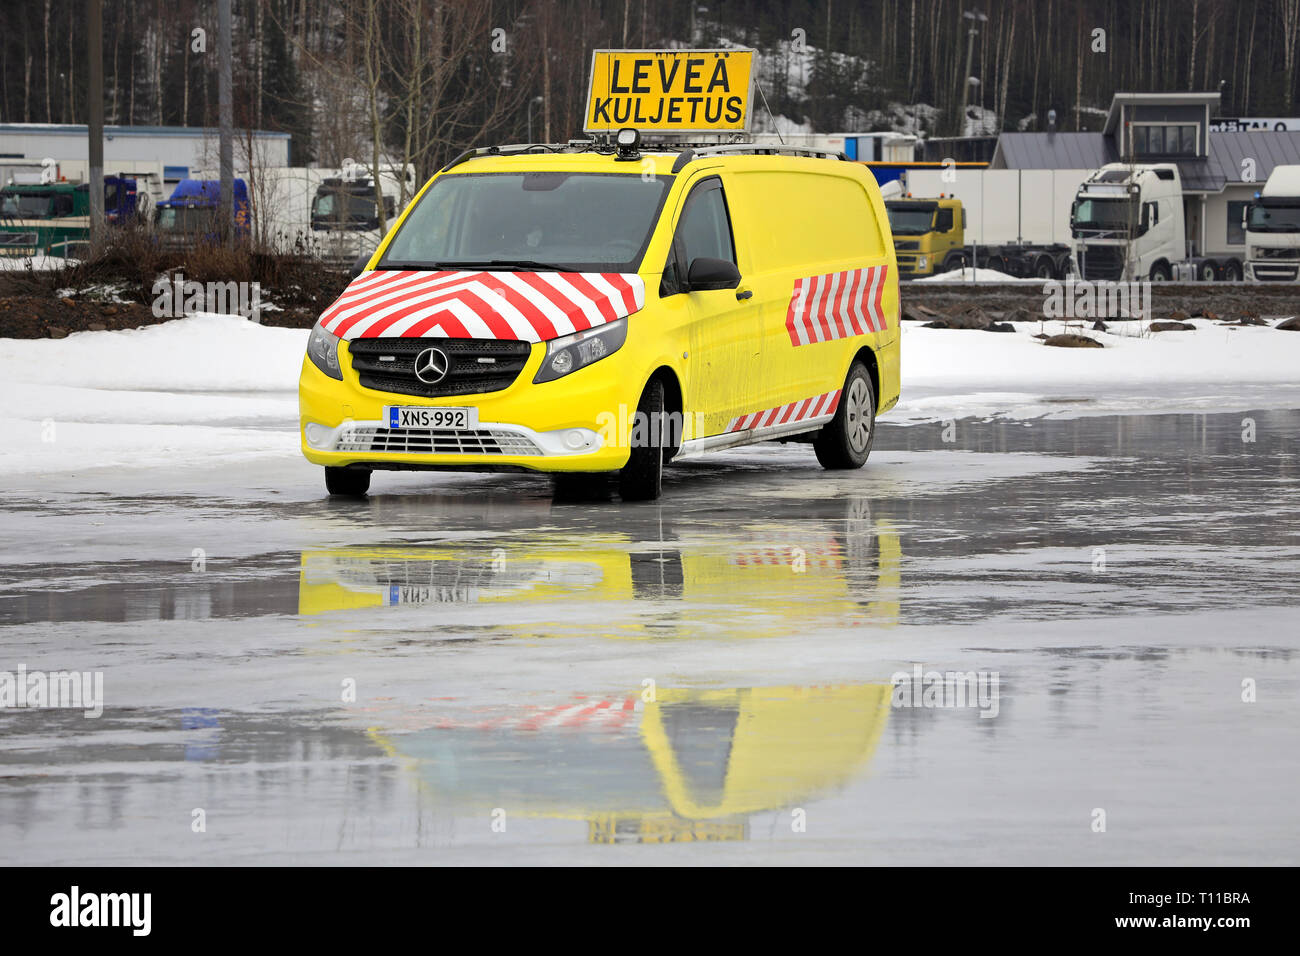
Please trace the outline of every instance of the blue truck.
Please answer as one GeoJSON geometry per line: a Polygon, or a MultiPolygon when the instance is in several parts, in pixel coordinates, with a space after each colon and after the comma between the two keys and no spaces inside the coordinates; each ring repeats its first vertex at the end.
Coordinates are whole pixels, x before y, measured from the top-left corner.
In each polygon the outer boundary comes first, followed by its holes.
{"type": "MultiPolygon", "coordinates": [[[[204,179],[183,179],[177,185],[169,198],[156,204],[155,227],[161,243],[168,249],[189,249],[201,244],[219,242],[217,219],[220,191],[220,180],[204,179]]],[[[237,178],[233,180],[233,218],[236,239],[246,240],[250,234],[250,208],[247,184],[243,179],[237,178]]]]}

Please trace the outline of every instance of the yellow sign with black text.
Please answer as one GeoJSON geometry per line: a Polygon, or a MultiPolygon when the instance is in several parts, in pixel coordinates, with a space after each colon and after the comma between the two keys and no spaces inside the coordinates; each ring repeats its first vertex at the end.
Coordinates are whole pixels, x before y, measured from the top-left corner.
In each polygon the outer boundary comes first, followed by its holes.
{"type": "Polygon", "coordinates": [[[754,76],[754,51],[747,49],[721,50],[595,50],[584,127],[587,133],[608,132],[631,126],[643,132],[696,133],[743,132],[748,131],[754,76]]]}

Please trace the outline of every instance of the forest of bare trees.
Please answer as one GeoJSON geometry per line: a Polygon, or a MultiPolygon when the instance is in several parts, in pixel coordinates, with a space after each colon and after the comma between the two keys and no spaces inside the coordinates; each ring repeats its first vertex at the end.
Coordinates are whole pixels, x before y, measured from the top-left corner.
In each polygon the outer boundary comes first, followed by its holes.
{"type": "MultiPolygon", "coordinates": [[[[972,105],[991,111],[1001,129],[1041,128],[1048,109],[1055,109],[1061,129],[1096,128],[1115,90],[1222,90],[1224,115],[1289,115],[1294,112],[1300,0],[824,0],[714,0],[706,4],[693,0],[235,0],[236,120],[242,126],[292,132],[295,163],[336,164],[346,156],[382,153],[415,163],[421,177],[463,147],[524,139],[531,124],[534,139],[566,138],[579,132],[591,48],[740,43],[764,51],[767,101],[785,118],[823,130],[841,129],[856,117],[894,102],[934,106],[931,135],[956,133],[970,23],[963,10],[985,14],[972,48],[972,105]],[[811,66],[802,77],[770,68],[801,46],[809,51],[811,66]]],[[[212,125],[216,116],[215,44],[195,37],[215,32],[216,0],[105,0],[106,121],[119,124],[212,125]]],[[[0,122],[76,123],[86,121],[84,0],[7,0],[0,44],[0,122]]]]}

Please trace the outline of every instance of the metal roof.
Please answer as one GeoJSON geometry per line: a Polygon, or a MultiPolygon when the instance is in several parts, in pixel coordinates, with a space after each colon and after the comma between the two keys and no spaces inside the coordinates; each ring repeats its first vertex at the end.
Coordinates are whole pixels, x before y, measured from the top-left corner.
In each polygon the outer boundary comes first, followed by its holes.
{"type": "Polygon", "coordinates": [[[1003,132],[1000,137],[991,164],[991,168],[1024,169],[1093,169],[1118,160],[1111,139],[1100,132],[1003,132]]]}
{"type": "Polygon", "coordinates": [[[1300,164],[1300,131],[1264,131],[1209,132],[1209,158],[1195,163],[1179,163],[1184,189],[1217,192],[1231,184],[1264,183],[1276,166],[1300,164]],[[1249,181],[1243,179],[1245,160],[1252,160],[1254,179],[1249,181]]]}

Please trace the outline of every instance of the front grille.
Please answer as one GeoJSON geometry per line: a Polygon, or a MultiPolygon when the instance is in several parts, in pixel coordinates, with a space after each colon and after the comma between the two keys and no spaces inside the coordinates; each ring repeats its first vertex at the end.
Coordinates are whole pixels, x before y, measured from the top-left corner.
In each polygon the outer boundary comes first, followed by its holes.
{"type": "Polygon", "coordinates": [[[1256,279],[1290,282],[1296,280],[1298,271],[1297,266],[1267,265],[1254,264],[1253,272],[1256,279]]]}
{"type": "Polygon", "coordinates": [[[36,231],[24,232],[9,231],[5,232],[0,232],[0,247],[36,247],[38,240],[38,235],[36,231]]]}
{"type": "Polygon", "coordinates": [[[1125,258],[1125,250],[1119,246],[1099,246],[1086,246],[1082,253],[1082,268],[1083,278],[1090,280],[1119,280],[1122,276],[1125,258]]]}
{"type": "Polygon", "coordinates": [[[895,240],[895,247],[897,251],[904,251],[902,250],[914,251],[919,250],[920,245],[919,240],[907,241],[909,240],[895,240]]]}
{"type": "Polygon", "coordinates": [[[1265,247],[1256,247],[1254,250],[1255,257],[1260,258],[1287,259],[1296,259],[1300,258],[1300,247],[1281,248],[1265,247]]]}
{"type": "Polygon", "coordinates": [[[417,428],[395,429],[373,426],[352,426],[341,431],[334,450],[341,452],[378,452],[432,454],[517,455],[540,455],[541,451],[529,438],[516,432],[493,429],[477,429],[461,431],[417,428]]]}
{"type": "Polygon", "coordinates": [[[349,345],[354,370],[358,372],[362,386],[380,391],[426,397],[444,397],[487,393],[503,390],[513,383],[527,362],[531,349],[530,343],[514,340],[457,339],[411,337],[379,338],[353,339],[349,345]],[[446,376],[436,384],[426,384],[417,378],[414,371],[415,359],[425,348],[437,347],[447,355],[449,366],[446,376]]]}

